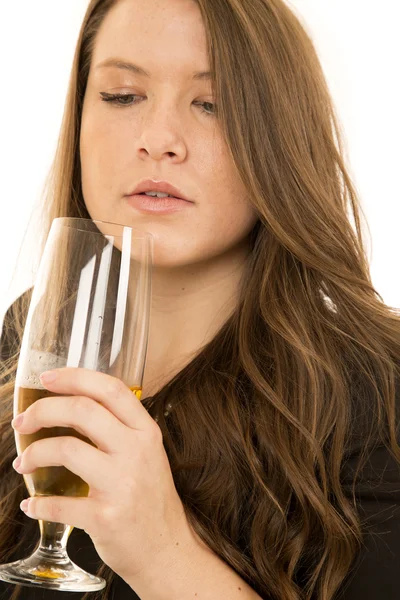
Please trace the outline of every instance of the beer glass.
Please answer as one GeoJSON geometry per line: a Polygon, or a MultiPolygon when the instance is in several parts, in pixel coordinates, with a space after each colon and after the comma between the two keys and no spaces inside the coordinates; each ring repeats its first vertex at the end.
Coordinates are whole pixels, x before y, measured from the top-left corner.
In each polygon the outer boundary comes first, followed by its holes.
{"type": "MultiPolygon", "coordinates": [[[[81,367],[107,373],[121,379],[140,400],[147,348],[151,291],[151,270],[153,262],[153,238],[149,233],[119,224],[78,218],[55,218],[52,224],[38,270],[25,325],[17,369],[14,396],[14,418],[40,398],[61,396],[42,388],[39,377],[46,370],[64,367],[81,367]]],[[[68,538],[73,528],[66,524],[39,521],[41,540],[35,552],[28,558],[0,566],[0,579],[10,583],[47,589],[88,592],[104,589],[106,580],[88,573],[70,560],[66,549],[68,538]]],[[[88,497],[89,484],[64,467],[37,468],[32,474],[23,476],[30,496],[65,496],[88,497]]],[[[48,437],[63,436],[75,436],[94,446],[92,441],[69,427],[44,428],[32,435],[15,434],[18,456],[34,441],[48,437]]]]}

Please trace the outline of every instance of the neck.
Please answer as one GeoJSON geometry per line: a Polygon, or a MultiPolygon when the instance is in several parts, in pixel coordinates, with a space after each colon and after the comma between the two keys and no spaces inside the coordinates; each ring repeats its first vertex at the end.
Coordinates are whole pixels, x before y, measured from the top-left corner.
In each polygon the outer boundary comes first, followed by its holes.
{"type": "Polygon", "coordinates": [[[211,340],[233,312],[237,304],[242,279],[246,266],[249,253],[248,246],[241,246],[228,254],[206,262],[174,269],[153,268],[152,279],[152,302],[150,318],[149,340],[142,397],[153,395],[186,365],[190,362],[203,346],[211,340]]]}

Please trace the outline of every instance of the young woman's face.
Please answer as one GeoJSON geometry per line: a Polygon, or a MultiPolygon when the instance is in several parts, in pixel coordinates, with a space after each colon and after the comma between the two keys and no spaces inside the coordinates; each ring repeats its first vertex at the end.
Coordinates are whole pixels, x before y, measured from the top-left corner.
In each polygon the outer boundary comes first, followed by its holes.
{"type": "Polygon", "coordinates": [[[213,99],[210,79],[193,79],[194,73],[209,71],[205,33],[199,9],[194,0],[119,0],[105,19],[96,39],[83,110],[80,143],[83,195],[91,218],[125,224],[152,233],[155,239],[155,265],[169,267],[187,266],[247,248],[247,236],[257,221],[257,217],[246,196],[246,190],[240,180],[220,131],[217,118],[213,114],[213,99]],[[182,210],[164,215],[149,214],[131,206],[127,197],[142,179],[169,181],[190,201],[182,210]],[[149,72],[149,77],[129,69],[100,65],[112,59],[134,64],[149,72]],[[106,94],[129,95],[114,103],[103,101],[106,94]]]}

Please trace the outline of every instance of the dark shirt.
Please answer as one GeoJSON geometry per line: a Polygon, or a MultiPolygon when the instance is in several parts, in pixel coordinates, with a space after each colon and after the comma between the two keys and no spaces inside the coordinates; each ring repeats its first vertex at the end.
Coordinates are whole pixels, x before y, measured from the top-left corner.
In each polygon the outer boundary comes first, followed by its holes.
{"type": "MultiPolygon", "coordinates": [[[[400,596],[400,466],[383,445],[379,445],[373,451],[358,480],[356,492],[359,513],[363,523],[364,540],[363,545],[344,581],[335,595],[334,600],[398,600],[400,596]]],[[[71,533],[68,543],[68,552],[71,560],[84,569],[95,574],[101,563],[90,537],[83,531],[75,528],[71,533]]],[[[344,495],[351,499],[353,477],[363,445],[361,436],[358,444],[344,462],[341,476],[344,495]]],[[[79,593],[46,591],[23,587],[19,600],[60,600],[64,597],[79,600],[85,594],[79,593]]],[[[114,574],[114,582],[108,589],[107,597],[111,600],[140,600],[133,590],[118,576],[114,574]]],[[[10,599],[14,586],[0,581],[0,600],[10,599]]],[[[0,359],[5,360],[9,346],[9,340],[0,339],[0,359]]],[[[355,400],[362,406],[366,405],[361,392],[355,400]]],[[[18,558],[29,555],[31,551],[23,553],[18,558]]],[[[38,539],[38,526],[35,520],[37,529],[35,538],[38,539]]]]}

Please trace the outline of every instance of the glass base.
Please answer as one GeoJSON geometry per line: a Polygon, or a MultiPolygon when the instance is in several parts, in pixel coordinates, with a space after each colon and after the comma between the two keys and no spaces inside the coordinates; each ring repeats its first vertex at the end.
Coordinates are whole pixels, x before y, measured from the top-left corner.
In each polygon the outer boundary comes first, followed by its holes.
{"type": "Polygon", "coordinates": [[[65,553],[58,552],[54,553],[43,551],[40,548],[28,558],[7,564],[0,565],[0,580],[13,584],[46,589],[59,590],[77,592],[88,592],[101,590],[105,588],[107,580],[88,573],[73,563],[65,553]]]}

